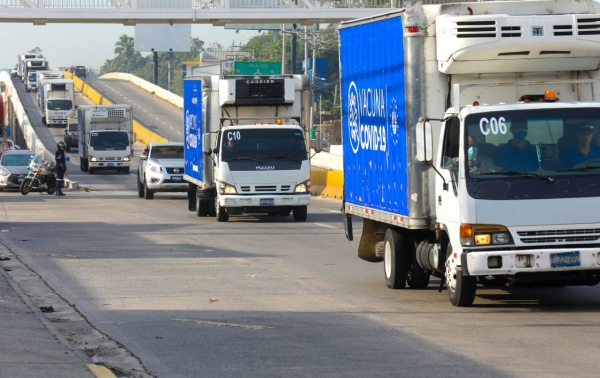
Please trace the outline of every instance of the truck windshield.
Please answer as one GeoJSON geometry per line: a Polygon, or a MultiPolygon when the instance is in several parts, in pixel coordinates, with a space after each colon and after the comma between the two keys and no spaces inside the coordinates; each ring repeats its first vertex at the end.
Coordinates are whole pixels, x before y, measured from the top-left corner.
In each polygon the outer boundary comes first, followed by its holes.
{"type": "Polygon", "coordinates": [[[30,82],[36,82],[36,74],[34,73],[30,73],[28,76],[29,83],[30,82]]]}
{"type": "Polygon", "coordinates": [[[123,131],[101,131],[96,132],[91,132],[90,141],[90,146],[96,150],[125,150],[129,145],[129,141],[127,133],[123,131]]]}
{"type": "Polygon", "coordinates": [[[72,104],[71,100],[63,99],[59,99],[61,100],[48,100],[47,103],[47,109],[50,110],[71,110],[72,108],[72,104]]]}
{"type": "Polygon", "coordinates": [[[184,157],[183,146],[155,146],[151,148],[150,158],[155,159],[183,159],[184,157]]]}
{"type": "MultiPolygon", "coordinates": [[[[600,182],[600,108],[545,108],[535,109],[479,113],[468,115],[465,120],[466,130],[464,144],[464,149],[467,177],[481,182],[502,180],[504,183],[513,182],[511,191],[517,190],[515,182],[527,183],[531,187],[541,186],[541,193],[528,193],[529,198],[543,198],[548,186],[556,186],[563,181],[574,185],[576,176],[586,181],[586,185],[592,184],[589,180],[600,182]]],[[[567,197],[569,190],[563,190],[567,197]]]]}
{"type": "Polygon", "coordinates": [[[255,159],[263,163],[267,161],[271,163],[275,160],[286,160],[295,163],[300,163],[307,159],[307,153],[305,145],[303,132],[296,129],[269,129],[241,128],[224,131],[221,137],[222,141],[221,156],[222,161],[234,161],[243,163],[245,158],[255,159]]]}

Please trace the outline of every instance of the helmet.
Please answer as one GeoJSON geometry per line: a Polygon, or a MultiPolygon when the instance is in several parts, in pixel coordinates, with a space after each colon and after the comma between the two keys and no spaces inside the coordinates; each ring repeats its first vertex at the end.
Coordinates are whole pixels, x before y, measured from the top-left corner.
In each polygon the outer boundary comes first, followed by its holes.
{"type": "Polygon", "coordinates": [[[60,147],[66,147],[66,144],[65,143],[61,141],[62,142],[58,142],[57,144],[57,148],[60,149],[60,147]]]}

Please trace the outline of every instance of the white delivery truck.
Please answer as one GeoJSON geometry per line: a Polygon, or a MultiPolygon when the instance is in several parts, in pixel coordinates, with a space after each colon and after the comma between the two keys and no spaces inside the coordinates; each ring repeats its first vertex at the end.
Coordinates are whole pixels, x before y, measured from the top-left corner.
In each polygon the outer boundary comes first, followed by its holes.
{"type": "Polygon", "coordinates": [[[383,262],[386,285],[392,288],[426,288],[432,275],[441,278],[440,291],[445,283],[450,301],[455,306],[470,306],[474,301],[478,283],[487,286],[527,284],[596,285],[600,279],[600,148],[597,143],[600,135],[600,73],[600,14],[596,1],[492,1],[465,3],[422,4],[376,17],[343,23],[340,29],[340,70],[341,78],[344,175],[344,222],[347,238],[352,239],[352,216],[364,218],[358,253],[359,257],[370,262],[383,262]]]}
{"type": "Polygon", "coordinates": [[[40,95],[40,101],[43,105],[42,112],[42,122],[49,127],[55,125],[64,126],[67,122],[69,115],[75,106],[74,101],[74,87],[73,80],[69,79],[44,79],[40,81],[41,88],[40,95]]]}
{"type": "Polygon", "coordinates": [[[18,57],[18,63],[17,67],[18,71],[17,75],[21,78],[21,81],[25,81],[23,79],[23,74],[25,70],[25,66],[24,64],[26,59],[39,58],[43,58],[42,54],[36,53],[29,53],[25,54],[19,54],[18,57]]]}
{"type": "Polygon", "coordinates": [[[41,85],[41,81],[47,79],[64,79],[64,73],[60,71],[52,71],[48,70],[46,71],[40,71],[36,72],[37,96],[38,105],[42,114],[44,111],[44,103],[43,99],[44,97],[43,86],[41,85]]]}
{"type": "Polygon", "coordinates": [[[98,170],[114,170],[128,174],[130,170],[133,145],[137,139],[132,130],[132,107],[124,104],[115,104],[113,105],[81,105],[77,106],[78,124],[78,149],[80,157],[80,170],[92,174],[98,170]]]}
{"type": "Polygon", "coordinates": [[[23,64],[22,81],[26,87],[27,91],[35,90],[36,78],[36,71],[42,71],[49,70],[48,60],[43,58],[31,58],[23,60],[23,64]]]}
{"type": "Polygon", "coordinates": [[[292,213],[295,221],[304,221],[307,217],[307,207],[310,201],[310,171],[309,150],[307,146],[310,108],[310,87],[308,77],[301,75],[255,77],[233,76],[228,77],[210,76],[185,79],[184,84],[184,155],[185,159],[184,180],[190,182],[189,208],[199,216],[216,216],[218,222],[227,221],[230,215],[241,215],[245,213],[267,213],[274,216],[287,216],[292,213]]]}

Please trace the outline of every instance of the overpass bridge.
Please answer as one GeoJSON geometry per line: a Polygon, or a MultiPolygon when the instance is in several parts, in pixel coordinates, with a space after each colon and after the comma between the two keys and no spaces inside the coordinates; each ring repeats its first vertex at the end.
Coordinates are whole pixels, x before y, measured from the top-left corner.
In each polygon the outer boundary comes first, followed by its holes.
{"type": "Polygon", "coordinates": [[[0,22],[30,22],[37,25],[43,25],[47,23],[109,23],[129,25],[144,24],[211,24],[217,26],[223,26],[227,24],[271,24],[294,23],[304,25],[311,25],[317,23],[332,23],[375,15],[385,12],[385,8],[395,8],[415,0],[247,0],[0,0],[0,22]]]}

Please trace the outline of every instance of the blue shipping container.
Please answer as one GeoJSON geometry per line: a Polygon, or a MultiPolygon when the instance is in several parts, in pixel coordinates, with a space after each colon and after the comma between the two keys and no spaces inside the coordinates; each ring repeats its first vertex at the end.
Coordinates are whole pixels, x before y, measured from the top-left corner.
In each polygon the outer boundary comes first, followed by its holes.
{"type": "Polygon", "coordinates": [[[202,128],[202,85],[201,80],[184,80],[184,148],[184,173],[189,176],[199,181],[203,181],[202,163],[203,159],[202,144],[203,129],[202,128]]]}
{"type": "Polygon", "coordinates": [[[344,199],[348,203],[405,216],[408,216],[408,185],[405,113],[404,54],[402,17],[394,17],[389,19],[340,28],[340,73],[341,79],[344,174],[344,199]]]}

